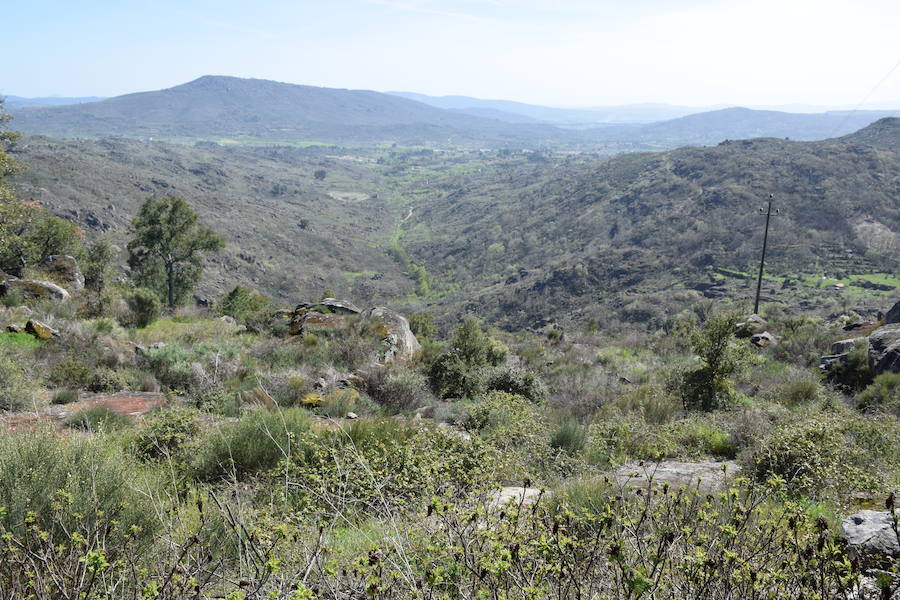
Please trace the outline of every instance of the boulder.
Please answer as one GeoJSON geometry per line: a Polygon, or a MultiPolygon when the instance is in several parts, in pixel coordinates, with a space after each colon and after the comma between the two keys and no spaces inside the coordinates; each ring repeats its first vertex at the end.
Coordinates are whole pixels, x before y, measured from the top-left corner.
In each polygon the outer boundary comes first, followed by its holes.
{"type": "Polygon", "coordinates": [[[750,337],[751,344],[758,348],[765,348],[769,346],[773,346],[777,344],[777,341],[774,335],[766,331],[764,332],[755,334],[750,337]]]}
{"type": "Polygon", "coordinates": [[[900,323],[893,323],[882,327],[874,331],[869,337],[868,361],[873,377],[888,372],[900,373],[900,323]]]}
{"type": "Polygon", "coordinates": [[[7,332],[12,333],[23,333],[25,329],[21,326],[15,324],[11,324],[7,326],[7,332]]]}
{"type": "Polygon", "coordinates": [[[501,507],[509,503],[516,505],[530,506],[538,502],[543,494],[542,490],[532,487],[508,486],[496,491],[491,498],[491,505],[494,507],[501,507]]]}
{"type": "Polygon", "coordinates": [[[696,487],[700,492],[711,493],[719,491],[725,486],[727,480],[740,473],[740,466],[734,461],[718,462],[714,461],[694,462],[670,461],[664,461],[656,463],[627,463],[621,466],[613,475],[617,484],[630,487],[645,488],[651,480],[653,485],[669,484],[673,489],[681,486],[696,487]]]}
{"type": "Polygon", "coordinates": [[[900,300],[885,314],[885,324],[889,324],[900,323],[900,300]]]}
{"type": "Polygon", "coordinates": [[[346,315],[340,314],[313,312],[306,312],[296,316],[290,322],[289,334],[293,335],[297,335],[310,332],[335,330],[347,327],[348,323],[346,315]]]}
{"type": "Polygon", "coordinates": [[[46,340],[52,339],[54,337],[60,335],[57,331],[47,325],[36,320],[29,320],[25,326],[25,332],[30,334],[39,339],[46,340]]]}
{"type": "Polygon", "coordinates": [[[380,355],[378,361],[385,363],[393,362],[404,363],[409,363],[413,361],[417,353],[421,351],[421,346],[410,328],[409,323],[405,317],[387,308],[377,307],[366,312],[366,317],[378,323],[378,329],[386,348],[380,355]]]}
{"type": "Polygon", "coordinates": [[[45,258],[38,263],[37,267],[55,281],[72,291],[79,291],[84,289],[85,281],[77,261],[74,257],[67,255],[52,255],[45,258]]]}
{"type": "Polygon", "coordinates": [[[232,327],[236,327],[238,324],[234,317],[228,315],[224,315],[218,319],[221,322],[232,327]]]}
{"type": "Polygon", "coordinates": [[[900,543],[893,526],[894,517],[888,512],[868,510],[863,510],[844,519],[841,525],[841,534],[846,541],[851,554],[857,558],[876,557],[900,557],[900,543]]]}
{"type": "Polygon", "coordinates": [[[831,347],[831,351],[833,355],[839,355],[848,353],[854,349],[857,345],[867,341],[867,339],[863,337],[857,337],[838,341],[833,343],[831,347]]]}
{"type": "Polygon", "coordinates": [[[0,283],[0,297],[12,292],[18,292],[24,300],[46,299],[59,300],[64,300],[70,297],[69,293],[63,288],[53,283],[44,281],[16,279],[9,279],[0,283]]]}
{"type": "Polygon", "coordinates": [[[849,357],[849,353],[840,353],[842,354],[830,355],[821,357],[819,363],[819,368],[824,371],[830,370],[833,366],[847,362],[849,357]]]}
{"type": "Polygon", "coordinates": [[[328,312],[335,314],[359,314],[363,311],[348,301],[339,300],[332,298],[327,298],[309,306],[307,310],[314,312],[319,311],[328,312]]]}

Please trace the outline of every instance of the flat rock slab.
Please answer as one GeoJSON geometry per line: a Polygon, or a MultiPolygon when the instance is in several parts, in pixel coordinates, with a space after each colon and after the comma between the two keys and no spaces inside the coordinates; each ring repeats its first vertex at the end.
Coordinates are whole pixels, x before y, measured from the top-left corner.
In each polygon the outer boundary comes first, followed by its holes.
{"type": "Polygon", "coordinates": [[[893,519],[890,513],[883,511],[863,510],[844,519],[841,525],[841,533],[853,553],[859,556],[871,555],[896,557],[900,556],[900,541],[894,529],[893,519]]]}
{"type": "Polygon", "coordinates": [[[639,487],[644,488],[648,485],[648,481],[652,480],[653,485],[661,485],[667,482],[672,488],[685,487],[695,487],[705,493],[717,492],[724,487],[726,480],[735,477],[741,470],[739,465],[733,461],[709,461],[697,462],[663,461],[661,462],[627,463],[618,468],[613,474],[616,483],[622,486],[639,487]]]}
{"type": "Polygon", "coordinates": [[[511,486],[509,487],[504,487],[494,493],[491,499],[491,506],[497,507],[506,505],[511,502],[517,505],[521,504],[527,506],[529,506],[537,502],[541,495],[541,489],[530,487],[511,486]]]}

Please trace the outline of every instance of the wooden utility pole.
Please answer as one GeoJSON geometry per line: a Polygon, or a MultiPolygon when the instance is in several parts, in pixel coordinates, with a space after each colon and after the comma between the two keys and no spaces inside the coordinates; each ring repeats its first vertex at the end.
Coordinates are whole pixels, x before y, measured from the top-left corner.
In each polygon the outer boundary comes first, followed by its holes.
{"type": "Polygon", "coordinates": [[[774,194],[769,194],[768,205],[766,209],[759,208],[760,214],[764,214],[766,218],[765,224],[764,235],[761,258],[758,277],[754,305],[753,314],[758,314],[762,280],[763,276],[767,245],[770,217],[774,214],[778,215],[779,211],[776,209],[773,214],[772,203],[774,199],[774,194]]]}

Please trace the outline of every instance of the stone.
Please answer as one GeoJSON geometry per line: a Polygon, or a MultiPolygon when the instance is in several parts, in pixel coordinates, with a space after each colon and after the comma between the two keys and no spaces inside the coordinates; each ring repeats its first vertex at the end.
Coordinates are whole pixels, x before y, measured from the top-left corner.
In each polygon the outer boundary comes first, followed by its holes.
{"type": "Polygon", "coordinates": [[[643,464],[637,463],[626,463],[616,470],[613,476],[617,484],[630,487],[645,488],[651,480],[654,485],[661,485],[667,483],[674,488],[681,486],[690,487],[696,487],[700,492],[709,493],[720,491],[725,485],[726,477],[731,478],[740,473],[740,467],[735,461],[708,461],[698,462],[662,461],[657,463],[649,462],[643,464]]]}
{"type": "Polygon", "coordinates": [[[359,314],[363,311],[348,301],[338,300],[334,298],[326,298],[311,305],[308,310],[313,311],[325,309],[334,314],[359,314]]]}
{"type": "Polygon", "coordinates": [[[543,494],[542,490],[531,487],[509,486],[500,489],[493,494],[491,500],[491,505],[495,507],[501,507],[509,503],[517,505],[530,506],[536,503],[540,499],[543,494]]]}
{"type": "Polygon", "coordinates": [[[866,341],[866,338],[860,337],[842,340],[833,343],[831,347],[831,351],[833,355],[839,355],[848,353],[854,349],[859,344],[866,341]]]}
{"type": "Polygon", "coordinates": [[[773,346],[777,344],[777,341],[774,335],[766,331],[767,332],[758,333],[751,336],[750,339],[751,344],[759,348],[765,348],[769,346],[773,346]]]}
{"type": "Polygon", "coordinates": [[[900,323],[894,323],[882,327],[874,331],[869,337],[868,360],[873,376],[877,376],[887,372],[900,373],[900,323]]]}
{"type": "Polygon", "coordinates": [[[67,255],[52,255],[45,258],[38,263],[37,268],[48,275],[52,279],[72,291],[79,291],[84,289],[85,280],[77,261],[74,257],[67,255]]]}
{"type": "Polygon", "coordinates": [[[30,334],[39,339],[44,340],[48,340],[59,335],[58,331],[55,330],[47,325],[36,320],[29,320],[25,326],[25,332],[30,334]]]}
{"type": "Polygon", "coordinates": [[[863,510],[844,519],[841,525],[841,534],[846,541],[851,554],[858,558],[873,557],[900,557],[900,543],[893,527],[893,518],[889,512],[867,510],[863,510]]]}
{"type": "Polygon", "coordinates": [[[830,355],[821,357],[819,363],[819,369],[826,371],[830,370],[834,366],[838,364],[842,364],[847,362],[849,357],[849,353],[840,353],[842,354],[830,355]]]}
{"type": "Polygon", "coordinates": [[[415,359],[416,354],[421,351],[421,346],[412,331],[406,318],[396,312],[384,307],[376,307],[366,312],[366,317],[378,323],[379,333],[383,334],[382,339],[387,348],[378,356],[379,362],[386,363],[395,362],[409,364],[415,359]]]}
{"type": "Polygon", "coordinates": [[[346,316],[341,314],[310,312],[306,312],[293,318],[290,322],[289,332],[292,336],[310,332],[335,330],[345,328],[348,324],[346,316]]]}
{"type": "Polygon", "coordinates": [[[272,316],[273,320],[284,320],[291,319],[294,315],[295,311],[287,309],[278,309],[272,316]]]}
{"type": "Polygon", "coordinates": [[[14,279],[9,279],[0,283],[0,297],[12,292],[18,292],[24,300],[39,300],[43,299],[62,300],[68,299],[71,295],[65,289],[51,282],[34,280],[14,279]]]}
{"type": "Polygon", "coordinates": [[[346,418],[351,420],[359,418],[358,417],[358,415],[354,412],[349,412],[346,414],[346,418]]]}
{"type": "Polygon", "coordinates": [[[21,326],[15,324],[11,324],[7,326],[7,332],[12,333],[23,333],[25,329],[21,326]]]}
{"type": "Polygon", "coordinates": [[[238,325],[236,320],[232,317],[228,315],[223,315],[223,316],[218,319],[218,320],[227,325],[232,326],[236,326],[238,325]]]}
{"type": "Polygon", "coordinates": [[[900,323],[900,300],[885,314],[885,324],[889,324],[900,323]]]}

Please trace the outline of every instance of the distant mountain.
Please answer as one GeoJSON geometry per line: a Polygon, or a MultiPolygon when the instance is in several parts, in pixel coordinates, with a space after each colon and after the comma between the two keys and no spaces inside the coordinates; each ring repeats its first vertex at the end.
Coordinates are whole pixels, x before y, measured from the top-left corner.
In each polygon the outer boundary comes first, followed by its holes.
{"type": "Polygon", "coordinates": [[[491,100],[455,95],[439,97],[410,92],[388,92],[389,94],[414,100],[440,108],[463,111],[498,111],[502,114],[516,115],[542,122],[563,125],[594,125],[604,123],[644,123],[671,119],[710,110],[711,107],[702,108],[650,103],[625,105],[597,108],[564,108],[535,105],[506,100],[491,100]]]}
{"type": "Polygon", "coordinates": [[[92,103],[53,107],[14,110],[16,128],[26,132],[62,137],[100,137],[107,136],[189,138],[227,138],[276,141],[315,141],[331,143],[379,143],[390,142],[424,144],[431,143],[452,144],[535,145],[565,137],[565,132],[546,126],[513,127],[509,123],[443,110],[414,101],[372,91],[335,89],[289,84],[265,80],[217,76],[204,76],[194,81],[164,90],[130,94],[92,103]]]}
{"type": "Polygon", "coordinates": [[[63,106],[73,104],[79,104],[104,100],[106,98],[93,96],[87,97],[36,97],[32,98],[10,95],[5,97],[1,95],[5,100],[5,106],[8,110],[29,107],[63,106]]]}
{"type": "Polygon", "coordinates": [[[669,148],[687,145],[714,145],[726,140],[747,139],[764,137],[787,138],[793,140],[812,141],[836,137],[856,131],[884,117],[900,116],[900,110],[886,111],[840,111],[812,114],[801,114],[772,111],[762,111],[736,107],[691,115],[668,121],[644,125],[634,129],[602,130],[597,134],[609,139],[626,140],[630,142],[654,144],[662,148],[669,148]]]}

